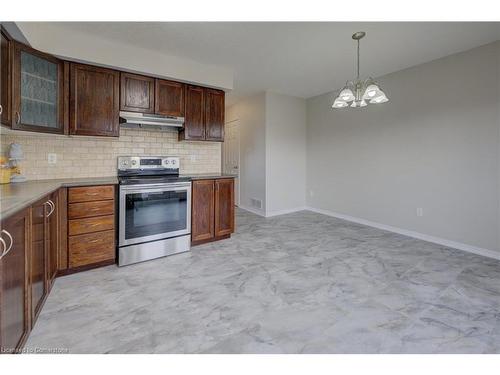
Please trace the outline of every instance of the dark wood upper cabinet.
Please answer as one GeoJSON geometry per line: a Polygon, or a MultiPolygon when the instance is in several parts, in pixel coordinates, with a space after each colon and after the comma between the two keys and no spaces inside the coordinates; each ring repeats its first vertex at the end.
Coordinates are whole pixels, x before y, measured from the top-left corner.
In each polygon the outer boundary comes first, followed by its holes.
{"type": "Polygon", "coordinates": [[[76,135],[99,136],[119,136],[119,115],[120,103],[119,99],[120,73],[114,70],[82,64],[71,63],[70,86],[70,134],[76,135]]]}
{"type": "Polygon", "coordinates": [[[201,87],[188,85],[186,88],[186,103],[185,122],[184,127],[179,131],[179,140],[205,140],[205,90],[201,87]]]}
{"type": "Polygon", "coordinates": [[[178,82],[159,79],[156,79],[155,98],[155,113],[168,116],[183,117],[185,112],[185,84],[178,82]]]}
{"type": "Polygon", "coordinates": [[[12,108],[11,119],[12,129],[65,134],[67,127],[67,117],[65,113],[65,99],[68,95],[65,83],[65,62],[54,57],[33,49],[21,43],[13,42],[12,83],[12,108]]]}
{"type": "Polygon", "coordinates": [[[148,77],[140,75],[122,72],[120,75],[120,110],[145,113],[153,113],[155,110],[155,78],[148,77]]]}
{"type": "Polygon", "coordinates": [[[214,238],[214,190],[215,192],[214,180],[199,180],[197,181],[193,181],[192,186],[192,223],[191,234],[192,242],[209,240],[214,238]]]}
{"type": "Polygon", "coordinates": [[[205,139],[211,141],[224,141],[224,129],[225,107],[225,94],[223,91],[210,89],[205,89],[205,135],[206,133],[205,139]]]}
{"type": "Polygon", "coordinates": [[[11,95],[11,43],[7,35],[6,36],[1,28],[0,35],[1,48],[0,53],[0,84],[1,90],[0,97],[1,101],[0,103],[1,123],[7,126],[11,127],[11,112],[12,108],[11,95]]]}
{"type": "Polygon", "coordinates": [[[47,216],[50,211],[50,206],[48,203],[48,196],[32,205],[31,226],[31,248],[30,265],[31,307],[32,327],[39,314],[45,300],[47,293],[47,245],[47,216]]]}
{"type": "Polygon", "coordinates": [[[1,221],[1,235],[2,241],[1,248],[5,242],[6,249],[0,248],[0,254],[5,250],[9,250],[0,258],[0,353],[16,352],[21,349],[26,339],[30,329],[28,307],[28,264],[30,212],[28,208],[1,221]]]}
{"type": "Polygon", "coordinates": [[[234,231],[234,179],[230,178],[225,179],[219,179],[215,180],[215,236],[222,236],[230,234],[234,231]]]}
{"type": "Polygon", "coordinates": [[[225,94],[223,91],[188,85],[186,89],[186,106],[184,127],[179,131],[179,140],[224,141],[224,123],[225,101],[225,94]]]}

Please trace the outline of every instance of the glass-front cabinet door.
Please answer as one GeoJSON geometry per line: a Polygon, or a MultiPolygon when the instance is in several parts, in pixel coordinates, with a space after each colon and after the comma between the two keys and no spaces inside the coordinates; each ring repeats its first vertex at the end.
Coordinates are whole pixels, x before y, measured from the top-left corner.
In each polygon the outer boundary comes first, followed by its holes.
{"type": "Polygon", "coordinates": [[[65,96],[64,62],[54,57],[35,50],[22,44],[15,43],[13,66],[13,101],[12,128],[15,129],[54,133],[65,133],[66,124],[65,117],[65,96]]]}

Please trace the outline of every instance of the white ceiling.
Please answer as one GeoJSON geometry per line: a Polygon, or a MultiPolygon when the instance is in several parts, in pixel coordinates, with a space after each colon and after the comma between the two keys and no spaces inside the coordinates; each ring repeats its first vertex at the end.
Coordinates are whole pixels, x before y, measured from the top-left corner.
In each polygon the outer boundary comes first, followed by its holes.
{"type": "Polygon", "coordinates": [[[167,22],[109,22],[89,23],[77,22],[60,24],[68,32],[75,31],[92,34],[106,39],[139,46],[169,55],[187,58],[206,64],[221,65],[234,70],[234,91],[228,94],[227,100],[230,104],[245,96],[264,90],[269,90],[305,98],[318,95],[340,87],[355,75],[355,44],[351,37],[352,33],[360,30],[367,31],[367,37],[361,41],[361,75],[379,76],[495,41],[500,39],[500,23],[362,23],[356,22],[302,23],[273,23],[167,22]]]}

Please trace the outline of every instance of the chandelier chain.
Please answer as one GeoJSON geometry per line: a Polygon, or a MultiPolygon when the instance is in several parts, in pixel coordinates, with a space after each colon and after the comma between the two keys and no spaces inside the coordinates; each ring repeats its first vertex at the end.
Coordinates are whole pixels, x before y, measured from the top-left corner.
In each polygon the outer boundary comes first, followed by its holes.
{"type": "Polygon", "coordinates": [[[360,41],[358,38],[357,43],[357,80],[359,80],[360,74],[360,41]]]}

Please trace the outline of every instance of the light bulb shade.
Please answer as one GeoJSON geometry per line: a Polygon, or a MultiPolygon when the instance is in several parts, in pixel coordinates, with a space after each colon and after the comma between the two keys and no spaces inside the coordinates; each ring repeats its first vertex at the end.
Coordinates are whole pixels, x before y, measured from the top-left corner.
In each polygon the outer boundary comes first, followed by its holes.
{"type": "Polygon", "coordinates": [[[379,104],[384,103],[390,101],[382,90],[379,90],[379,95],[378,95],[372,99],[370,101],[371,104],[379,104]]]}
{"type": "Polygon", "coordinates": [[[363,99],[368,100],[370,100],[378,97],[379,96],[380,96],[381,91],[377,84],[373,83],[369,85],[368,85],[363,95],[363,99]]]}
{"type": "Polygon", "coordinates": [[[351,89],[347,87],[344,87],[339,94],[338,97],[340,99],[343,101],[347,102],[351,101],[355,99],[355,97],[351,89]]]}
{"type": "Polygon", "coordinates": [[[343,108],[349,105],[348,104],[348,103],[338,98],[336,98],[332,106],[332,108],[343,108]]]}

